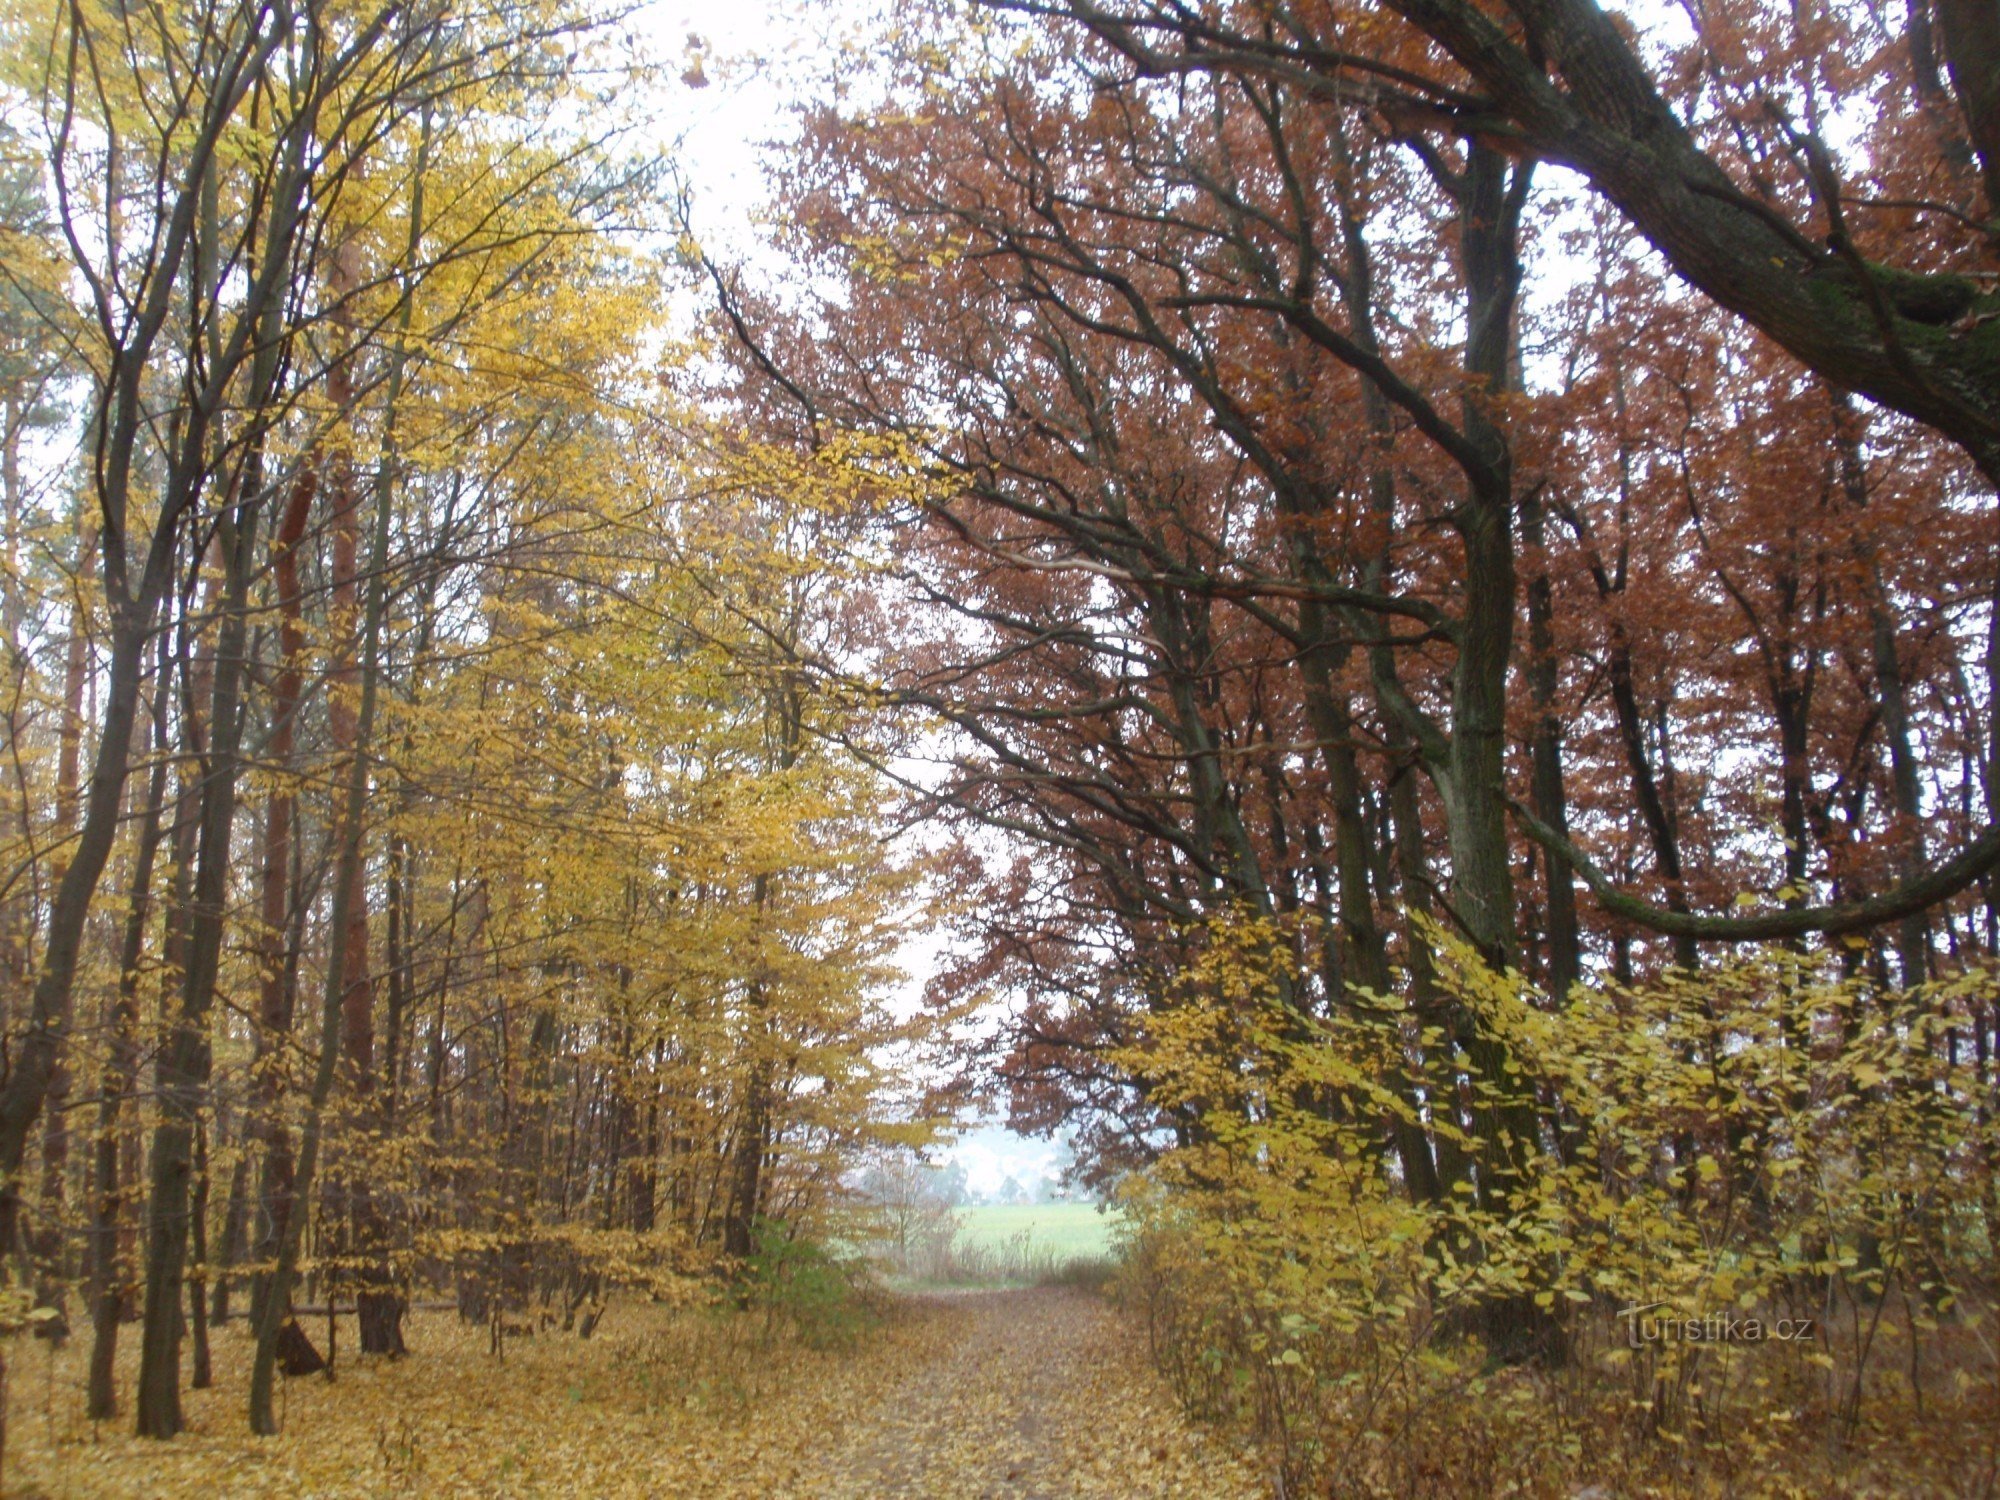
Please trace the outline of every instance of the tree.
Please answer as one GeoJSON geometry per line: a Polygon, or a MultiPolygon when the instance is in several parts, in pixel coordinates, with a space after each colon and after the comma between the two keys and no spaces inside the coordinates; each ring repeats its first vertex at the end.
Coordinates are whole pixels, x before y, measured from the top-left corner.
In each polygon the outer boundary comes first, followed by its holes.
{"type": "MultiPolygon", "coordinates": [[[[1220,1104],[1200,1093],[1156,1101],[1141,1042],[1220,931],[1254,919],[1299,958],[1269,972],[1298,1021],[1352,1013],[1403,1035],[1379,1167],[1418,1203],[1449,1203],[1455,1185],[1503,1217],[1567,1118],[1560,1088],[1522,1077],[1507,1042],[1437,984],[1431,922],[1469,938],[1497,975],[1525,966],[1558,1004],[1590,962],[1657,964],[1659,932],[1683,970],[1701,965],[1701,943],[1897,929],[1904,973],[1927,972],[1917,914],[1960,897],[2000,847],[1975,823],[1935,870],[1912,858],[1914,814],[1976,790],[1976,774],[1915,786],[1904,622],[1917,608],[1880,572],[1868,491],[1931,483],[1932,566],[1940,565],[1964,475],[1944,445],[1884,415],[1861,422],[1776,346],[1732,350],[1722,316],[1669,286],[1600,218],[1601,274],[1587,289],[1548,272],[1562,202],[1536,196],[1533,154],[1489,130],[1456,131],[1397,92],[1425,86],[1417,34],[1330,12],[1309,59],[1303,22],[1272,9],[1274,42],[1190,8],[996,7],[1026,21],[937,8],[907,20],[879,62],[882,104],[811,112],[788,186],[797,251],[838,291],[787,332],[726,273],[715,276],[765,423],[811,450],[852,429],[907,446],[923,491],[893,555],[911,646],[891,684],[960,737],[923,790],[937,812],[1041,851],[974,862],[984,903],[950,993],[1009,987],[1020,1001],[1003,1074],[1020,1124],[1049,1129],[1082,1116],[1098,1173],[1209,1139],[1220,1104]],[[1615,854],[1665,905],[1621,893],[1600,863],[1615,854]],[[1866,824],[1898,851],[1894,881],[1850,833],[1866,824]],[[1776,891],[1770,911],[1698,915],[1754,888],[1776,891]],[[1587,923],[1572,890],[1580,875],[1603,903],[1587,923]],[[1681,546],[1697,547],[1704,572],[1679,571],[1681,546]],[[1585,419],[1610,397],[1616,425],[1585,419]]],[[[1549,1324],[1519,1292],[1491,1300],[1486,1331],[1511,1352],[1551,1352],[1549,1324]]],[[[1926,637],[1971,668],[1977,605],[1926,637]]],[[[1334,1088],[1314,1106],[1335,1120],[1379,1105],[1334,1088]]]]}
{"type": "Polygon", "coordinates": [[[1223,69],[1284,77],[1336,97],[1354,97],[1431,130],[1495,143],[1575,170],[1619,209],[1689,283],[1756,327],[1838,388],[1868,396],[1942,433],[1963,449],[1991,485],[2000,485],[2000,410],[1992,404],[1994,351],[1977,281],[1964,274],[1992,255],[1992,224],[2000,219],[2000,110],[1990,26],[1968,0],[1939,0],[1934,34],[1930,5],[1909,8],[1907,36],[1890,34],[1882,18],[1843,8],[1826,14],[1831,33],[1803,43],[1804,18],[1762,14],[1732,37],[1717,17],[1697,43],[1713,61],[1701,77],[1716,88],[1710,100],[1680,100],[1642,59],[1632,40],[1594,0],[1548,0],[1519,8],[1513,33],[1463,0],[1392,0],[1383,9],[1444,50],[1456,68],[1447,72],[1351,44],[1373,10],[1312,12],[1286,4],[1257,5],[1232,15],[1171,1],[1124,6],[1003,2],[1004,8],[1069,18],[1105,38],[1144,73],[1162,76],[1223,69]],[[1845,90],[1835,64],[1864,50],[1903,54],[1908,89],[1883,91],[1878,139],[1918,136],[1928,148],[1916,192],[1858,193],[1871,168],[1829,144],[1826,104],[1845,90]],[[1912,241],[1895,230],[1912,207],[1942,234],[1912,241]],[[1983,205],[1969,182],[1976,165],[1983,205]]]}

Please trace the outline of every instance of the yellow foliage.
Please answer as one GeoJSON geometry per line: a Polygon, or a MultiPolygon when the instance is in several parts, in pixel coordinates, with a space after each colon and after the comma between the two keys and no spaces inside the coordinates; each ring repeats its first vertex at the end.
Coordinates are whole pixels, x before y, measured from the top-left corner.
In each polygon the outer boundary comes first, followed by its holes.
{"type": "Polygon", "coordinates": [[[1364,994],[1327,1016],[1301,1014],[1285,1000],[1292,943],[1268,920],[1238,915],[1205,929],[1203,955],[1172,985],[1123,1061],[1183,1135],[1127,1193],[1136,1252],[1127,1287],[1147,1308],[1163,1363],[1192,1407],[1254,1424],[1295,1489],[1340,1474],[1344,1494],[1562,1493],[1610,1477],[1640,1493],[1823,1493],[1831,1475],[1973,1476],[1995,1461],[1996,1366],[1990,1335],[1994,1130],[1951,1039],[1990,977],[1972,973],[1912,995],[1882,994],[1777,951],[1635,987],[1585,986],[1558,1007],[1432,929],[1448,1001],[1512,1059],[1508,1088],[1471,1084],[1464,1057],[1438,1029],[1364,994]],[[1542,1122],[1523,1183],[1502,1195],[1479,1112],[1525,1100],[1542,1122]],[[1397,1124],[1471,1160],[1470,1177],[1430,1202],[1407,1190],[1394,1142],[1397,1124]],[[1487,1357],[1486,1317],[1524,1302],[1547,1324],[1542,1365],[1508,1369],[1487,1357]],[[1718,1333],[1645,1337],[1662,1319],[1736,1319],[1718,1333]],[[1654,1453],[1678,1477],[1655,1489],[1636,1454],[1654,1453]]]}

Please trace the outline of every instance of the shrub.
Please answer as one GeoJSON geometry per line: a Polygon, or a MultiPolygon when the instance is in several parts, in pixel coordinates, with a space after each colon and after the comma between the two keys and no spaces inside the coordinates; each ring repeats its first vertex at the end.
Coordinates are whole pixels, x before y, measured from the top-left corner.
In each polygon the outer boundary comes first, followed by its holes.
{"type": "Polygon", "coordinates": [[[1153,1100],[1199,1122],[1126,1195],[1135,1242],[1119,1290],[1145,1316],[1156,1358],[1190,1409],[1255,1430],[1288,1494],[1445,1495],[1573,1491],[1608,1478],[1623,1487],[1839,1494],[1846,1483],[1905,1492],[1989,1485],[1996,1470],[1996,1372],[1990,1324],[1995,1127],[1962,1038],[1991,981],[1979,974],[1910,995],[1881,992],[1783,951],[1631,988],[1587,987],[1559,1007],[1433,935],[1448,999],[1507,1057],[1506,1087],[1475,1081],[1460,1043],[1366,994],[1330,1018],[1289,1010],[1274,970],[1286,946],[1248,923],[1222,932],[1125,1062],[1148,1080],[1153,1100]],[[1448,1190],[1429,1202],[1404,1189],[1397,1130],[1432,1154],[1448,1190]],[[1663,1317],[1737,1319],[1737,1342],[1642,1336],[1663,1317]],[[1494,1314],[1525,1309],[1544,1333],[1530,1362],[1493,1340],[1494,1314]],[[1491,1120],[1533,1120],[1503,1195],[1491,1120]],[[1747,1320],[1812,1320],[1813,1337],[1745,1342],[1747,1320]]]}
{"type": "Polygon", "coordinates": [[[876,1313],[862,1287],[863,1266],[858,1260],[838,1255],[819,1243],[792,1235],[781,1222],[768,1221],[759,1225],[755,1251],[743,1269],[743,1298],[747,1308],[763,1311],[767,1334],[782,1320],[808,1348],[822,1349],[847,1348],[875,1321],[876,1313]]]}

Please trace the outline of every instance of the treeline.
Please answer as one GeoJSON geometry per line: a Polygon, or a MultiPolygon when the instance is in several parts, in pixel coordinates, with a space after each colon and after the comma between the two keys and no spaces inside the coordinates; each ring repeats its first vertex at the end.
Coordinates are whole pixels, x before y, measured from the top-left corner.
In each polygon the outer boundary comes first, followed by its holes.
{"type": "Polygon", "coordinates": [[[358,1307],[362,1350],[402,1354],[411,1297],[440,1291],[495,1328],[536,1301],[586,1330],[614,1286],[677,1296],[723,1257],[748,1257],[765,1223],[811,1214],[882,1115],[879,1044],[910,1038],[879,1000],[911,879],[882,850],[883,785],[842,743],[881,749],[881,732],[798,670],[806,653],[865,661],[867,611],[848,572],[826,564],[854,509],[847,460],[771,463],[683,401],[685,357],[665,318],[679,286],[667,165],[636,128],[650,74],[615,13],[590,4],[336,6],[204,0],[159,9],[87,4],[18,15],[4,32],[5,784],[0,795],[0,1242],[11,1272],[5,1326],[90,1340],[90,1415],[134,1409],[141,1434],[180,1431],[183,1381],[211,1382],[210,1326],[247,1309],[255,1342],[249,1423],[274,1431],[273,1370],[295,1298],[358,1307]],[[121,1388],[120,1325],[139,1319],[137,1395],[121,1388]]]}
{"type": "MultiPolygon", "coordinates": [[[[890,687],[950,728],[929,805],[978,835],[980,903],[941,995],[1000,986],[1018,999],[1000,1073],[1022,1126],[1078,1125],[1101,1174],[1145,1168],[1164,1330],[1190,1392],[1256,1409],[1296,1488],[1393,1460],[1383,1493],[1488,1493],[1455,1436],[1430,1449],[1408,1434],[1471,1412],[1455,1340],[1555,1369],[1623,1302],[1913,1304],[1911,1335],[1992,1279],[2000,693],[1994,534],[1999,141],[1985,25],[1962,5],[1750,7],[1651,32],[1582,0],[1483,8],[1457,4],[1139,4],[904,6],[860,84],[807,113],[779,215],[818,299],[777,319],[739,298],[746,371],[802,446],[831,425],[908,443],[930,488],[895,553],[906,647],[890,687]]],[[[1610,1420],[1672,1427],[1684,1413],[1638,1373],[1610,1420]]],[[[1860,1411],[1866,1340],[1831,1351],[1852,1390],[1799,1409],[1860,1411]]],[[[1713,1384],[1707,1436],[1729,1441],[1713,1384]]]]}

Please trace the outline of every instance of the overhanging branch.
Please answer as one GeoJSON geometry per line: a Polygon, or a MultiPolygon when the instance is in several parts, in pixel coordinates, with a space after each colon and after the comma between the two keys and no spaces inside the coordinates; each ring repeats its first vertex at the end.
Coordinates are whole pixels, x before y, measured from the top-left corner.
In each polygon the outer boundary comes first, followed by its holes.
{"type": "Polygon", "coordinates": [[[1880,895],[1853,902],[1735,916],[1676,913],[1626,893],[1571,842],[1539,820],[1523,805],[1509,797],[1506,802],[1521,827],[1534,841],[1566,860],[1584,880],[1607,912],[1664,935],[1723,942],[1773,941],[1819,934],[1835,937],[1888,925],[1924,911],[1958,894],[2000,863],[2000,824],[1988,826],[1956,856],[1920,878],[1903,882],[1880,895]]]}

